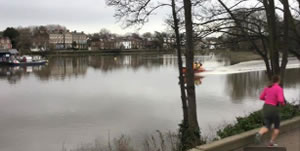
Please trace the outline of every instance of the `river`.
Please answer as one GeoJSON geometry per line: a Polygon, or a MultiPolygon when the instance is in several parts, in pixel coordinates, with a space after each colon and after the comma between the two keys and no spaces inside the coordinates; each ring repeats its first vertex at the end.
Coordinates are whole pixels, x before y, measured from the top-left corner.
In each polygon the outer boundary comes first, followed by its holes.
{"type": "MultiPolygon", "coordinates": [[[[124,134],[134,141],[143,139],[146,135],[152,135],[157,130],[164,132],[176,132],[182,119],[182,113],[178,78],[177,57],[172,54],[147,55],[133,54],[131,55],[107,55],[50,57],[48,65],[31,67],[0,67],[0,151],[57,151],[73,149],[83,144],[93,143],[95,140],[106,143],[110,139],[117,138],[124,134]]],[[[203,135],[213,138],[217,129],[228,123],[234,122],[236,116],[245,116],[251,112],[261,108],[263,102],[258,100],[259,93],[267,83],[264,71],[264,65],[262,61],[253,61],[230,66],[230,60],[223,56],[211,54],[209,55],[196,55],[195,60],[200,60],[208,71],[197,75],[196,80],[195,78],[198,119],[203,135]]],[[[300,78],[299,61],[292,58],[289,63],[285,81],[286,83],[284,91],[287,100],[292,102],[300,99],[300,78]]]]}

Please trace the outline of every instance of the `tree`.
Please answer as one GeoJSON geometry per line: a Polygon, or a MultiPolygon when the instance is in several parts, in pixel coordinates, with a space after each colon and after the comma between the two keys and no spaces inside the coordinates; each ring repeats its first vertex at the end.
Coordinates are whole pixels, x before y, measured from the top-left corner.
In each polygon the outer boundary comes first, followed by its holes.
{"type": "Polygon", "coordinates": [[[8,27],[8,29],[7,27],[5,31],[4,29],[3,35],[4,37],[8,37],[11,41],[13,49],[14,48],[18,47],[17,46],[18,40],[19,35],[20,35],[18,31],[15,29],[11,27],[8,27]]]}
{"type": "Polygon", "coordinates": [[[45,28],[48,29],[46,30],[51,32],[56,31],[67,31],[67,28],[65,26],[59,25],[46,25],[45,28]]]}
{"type": "Polygon", "coordinates": [[[149,39],[153,38],[152,33],[148,32],[144,33],[142,35],[143,38],[149,39]]]}
{"type": "MultiPolygon", "coordinates": [[[[289,52],[296,56],[298,59],[299,61],[300,59],[300,48],[299,50],[300,34],[299,23],[296,22],[298,22],[292,14],[290,10],[290,8],[289,1],[281,0],[280,1],[284,8],[284,31],[285,39],[284,43],[289,52]],[[293,47],[290,45],[291,43],[295,45],[295,44],[297,45],[293,47]],[[287,38],[292,39],[292,43],[289,39],[287,38]]],[[[298,13],[300,13],[300,0],[297,0],[299,8],[298,13]]]]}
{"type": "Polygon", "coordinates": [[[16,48],[19,49],[19,52],[24,53],[25,53],[29,52],[31,47],[32,47],[32,33],[29,28],[20,28],[22,29],[18,29],[18,31],[20,34],[17,39],[18,42],[16,48]]]}
{"type": "Polygon", "coordinates": [[[194,82],[194,72],[193,67],[194,61],[194,57],[193,46],[194,48],[193,39],[193,31],[192,10],[192,5],[191,0],[183,0],[184,6],[185,21],[186,37],[186,45],[185,43],[186,49],[186,55],[185,53],[186,59],[186,65],[187,71],[186,75],[187,79],[187,95],[188,109],[189,107],[188,114],[188,130],[190,134],[191,138],[191,147],[194,147],[200,144],[200,130],[197,118],[196,105],[195,89],[194,82]]]}
{"type": "Polygon", "coordinates": [[[168,37],[167,34],[168,33],[155,31],[153,39],[154,43],[154,44],[156,47],[157,48],[161,50],[164,49],[164,40],[168,37]]]}
{"type": "Polygon", "coordinates": [[[107,29],[106,28],[102,28],[99,33],[100,40],[101,39],[107,40],[111,38],[112,36],[111,32],[107,29]]]}
{"type": "MultiPolygon", "coordinates": [[[[188,69],[186,77],[187,79],[187,86],[186,90],[183,83],[183,79],[182,70],[182,59],[180,65],[179,63],[179,79],[181,87],[181,91],[183,106],[184,114],[184,122],[186,119],[187,126],[187,130],[184,135],[191,135],[190,139],[187,142],[190,144],[184,144],[190,148],[194,147],[200,143],[200,131],[197,120],[195,96],[194,78],[193,63],[193,46],[190,46],[191,43],[193,45],[192,39],[193,41],[193,27],[190,26],[192,22],[191,21],[191,12],[187,11],[190,15],[186,18],[190,19],[189,24],[187,24],[186,29],[189,33],[187,37],[188,41],[186,44],[188,50],[186,53],[187,70],[188,69]],[[187,93],[187,97],[183,97],[186,95],[187,93]],[[184,104],[186,105],[184,108],[184,104]]],[[[163,6],[169,6],[173,7],[172,12],[173,15],[177,13],[177,11],[174,12],[175,6],[175,1],[171,1],[171,4],[165,4],[161,3],[153,4],[151,0],[127,1],[129,0],[106,0],[107,5],[115,7],[116,9],[115,17],[119,20],[123,21],[127,27],[135,25],[140,26],[144,25],[148,21],[148,17],[157,9],[163,6]]],[[[178,33],[179,31],[177,25],[177,32],[176,36],[177,42],[177,48],[180,47],[180,38],[178,33]]],[[[165,35],[157,32],[155,37],[159,37],[160,45],[165,35]]],[[[181,49],[178,49],[178,57],[180,63],[181,55],[181,49]]],[[[177,16],[173,16],[174,18],[174,23],[178,23],[177,16]]],[[[190,6],[191,9],[191,5],[187,6],[187,10],[190,6]]],[[[192,3],[189,1],[190,5],[192,3]]]]}
{"type": "Polygon", "coordinates": [[[32,39],[33,43],[33,47],[38,48],[44,50],[48,49],[49,45],[49,35],[47,31],[46,27],[42,26],[38,27],[37,27],[33,29],[33,35],[32,39]]]}
{"type": "Polygon", "coordinates": [[[72,49],[76,49],[77,47],[77,43],[78,42],[74,41],[72,43],[72,49]]]}
{"type": "Polygon", "coordinates": [[[152,33],[148,32],[144,33],[143,32],[142,36],[144,43],[144,47],[146,48],[153,49],[153,38],[154,40],[152,33]]]}
{"type": "Polygon", "coordinates": [[[190,144],[189,139],[185,139],[190,136],[186,136],[190,134],[188,132],[189,125],[188,120],[189,122],[189,117],[188,106],[187,97],[185,89],[184,79],[183,72],[183,63],[182,59],[181,40],[179,29],[179,22],[177,13],[175,0],[172,0],[171,3],[172,8],[173,26],[174,24],[173,29],[175,34],[176,40],[176,45],[178,61],[179,79],[180,89],[181,93],[181,97],[183,113],[183,120],[180,126],[180,132],[181,138],[182,150],[185,150],[191,147],[189,144],[190,144]]]}
{"type": "MultiPolygon", "coordinates": [[[[239,39],[244,39],[248,41],[253,49],[261,56],[265,63],[269,79],[272,75],[279,74],[283,76],[287,62],[287,49],[280,49],[279,44],[283,38],[284,39],[287,40],[288,35],[285,31],[285,37],[281,37],[282,34],[279,32],[278,28],[280,24],[278,17],[274,0],[266,0],[258,1],[258,4],[251,6],[247,7],[246,3],[251,1],[247,0],[240,0],[236,2],[236,3],[229,7],[225,4],[223,0],[217,0],[223,10],[215,10],[215,13],[222,17],[212,19],[207,21],[209,23],[214,23],[219,22],[223,26],[215,31],[223,31],[235,36],[239,37],[239,39]],[[266,21],[262,20],[257,17],[249,17],[256,12],[265,12],[266,21]],[[234,27],[240,32],[238,33],[228,32],[228,29],[234,27]],[[244,16],[239,16],[241,10],[245,11],[243,12],[244,16]],[[261,41],[262,47],[259,46],[257,42],[259,40],[261,41]],[[281,65],[280,62],[280,51],[283,54],[281,58],[281,65]],[[229,14],[226,17],[225,14],[229,14]]],[[[283,12],[288,11],[286,6],[283,12]]],[[[288,24],[283,25],[288,27],[288,24]]]]}
{"type": "MultiPolygon", "coordinates": [[[[206,7],[206,16],[197,16],[199,23],[195,24],[200,27],[195,29],[202,29],[198,31],[204,33],[200,36],[205,36],[217,33],[224,33],[221,39],[221,44],[225,44],[233,46],[239,49],[245,47],[245,46],[257,52],[261,56],[265,63],[268,75],[270,77],[275,74],[280,74],[283,78],[288,61],[287,56],[290,53],[296,56],[300,61],[300,35],[299,22],[296,18],[300,13],[300,1],[274,0],[257,0],[256,3],[252,0],[238,0],[232,1],[216,0],[221,5],[219,6],[212,4],[212,7],[207,7],[207,4],[203,5],[206,7]],[[294,7],[297,2],[298,9],[294,7]],[[292,1],[292,4],[288,3],[292,1]]],[[[205,0],[196,0],[195,4],[198,2],[202,2],[205,0]]],[[[200,8],[200,5],[196,6],[200,8]]]]}

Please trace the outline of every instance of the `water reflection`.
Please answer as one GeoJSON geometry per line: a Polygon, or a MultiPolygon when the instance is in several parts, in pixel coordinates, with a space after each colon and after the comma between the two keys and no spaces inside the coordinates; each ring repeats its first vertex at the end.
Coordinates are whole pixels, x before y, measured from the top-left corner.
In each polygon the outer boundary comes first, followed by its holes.
{"type": "MultiPolygon", "coordinates": [[[[134,55],[111,55],[79,56],[72,56],[54,57],[50,57],[48,65],[44,66],[22,67],[0,67],[0,73],[1,79],[7,79],[10,84],[16,84],[20,80],[22,76],[25,76],[31,73],[37,76],[41,80],[48,80],[52,78],[56,80],[63,80],[66,78],[75,77],[83,77],[87,74],[88,68],[92,68],[96,70],[99,70],[104,73],[111,72],[122,69],[129,69],[135,72],[139,69],[142,68],[147,71],[151,71],[158,68],[164,67],[168,67],[172,68],[177,69],[177,57],[172,54],[168,54],[162,55],[159,54],[155,55],[143,55],[138,54],[134,55]]],[[[226,58],[220,58],[219,56],[211,55],[209,56],[196,56],[194,60],[201,60],[202,63],[206,63],[207,68],[221,65],[230,64],[226,58]]],[[[195,77],[196,84],[200,84],[201,82],[199,77],[195,77]]]]}
{"type": "MultiPolygon", "coordinates": [[[[262,88],[266,86],[268,84],[268,80],[265,71],[259,71],[257,72],[251,72],[235,74],[228,74],[226,79],[226,83],[227,87],[226,91],[231,98],[233,102],[238,103],[242,101],[246,98],[248,97],[252,98],[258,96],[262,88]]],[[[284,81],[285,83],[285,88],[296,88],[300,83],[300,79],[299,77],[300,73],[300,69],[287,69],[286,72],[284,81]]]]}
{"type": "Polygon", "coordinates": [[[44,66],[27,66],[29,67],[23,66],[14,66],[16,67],[10,66],[4,66],[0,67],[0,79],[6,80],[11,84],[16,84],[23,78],[21,77],[25,77],[29,76],[30,73],[37,73],[45,68],[44,66]]]}
{"type": "Polygon", "coordinates": [[[246,97],[248,97],[257,96],[257,95],[262,87],[264,87],[265,84],[266,83],[262,81],[267,81],[267,79],[264,73],[265,72],[246,72],[248,73],[232,74],[227,75],[226,82],[227,88],[226,90],[233,102],[237,103],[241,101],[246,97]]]}
{"type": "MultiPolygon", "coordinates": [[[[195,75],[194,78],[194,82],[195,86],[197,86],[201,85],[203,80],[205,77],[200,75],[195,75]]],[[[188,82],[186,81],[186,77],[184,77],[184,83],[188,82]]]]}
{"type": "Polygon", "coordinates": [[[297,86],[298,84],[299,86],[300,80],[300,69],[288,69],[287,71],[286,69],[285,79],[284,77],[285,86],[283,87],[288,88],[296,88],[297,86]]]}
{"type": "Polygon", "coordinates": [[[117,56],[78,56],[56,57],[49,57],[49,64],[46,66],[20,67],[0,67],[0,78],[8,80],[10,84],[16,84],[20,80],[22,76],[25,76],[29,74],[28,71],[33,73],[35,75],[41,80],[48,80],[52,78],[58,80],[63,80],[70,77],[84,77],[86,74],[89,67],[99,70],[103,72],[109,72],[123,68],[130,68],[134,71],[142,67],[149,71],[156,67],[163,66],[175,66],[177,62],[175,57],[171,57],[171,55],[165,55],[162,57],[159,55],[150,56],[132,55],[121,55],[117,56]]]}
{"type": "Polygon", "coordinates": [[[64,80],[65,78],[72,77],[78,77],[82,76],[83,77],[86,75],[88,66],[88,61],[89,63],[88,57],[52,57],[50,58],[49,59],[49,64],[42,70],[35,72],[35,76],[36,75],[42,80],[49,80],[50,78],[64,80]]]}

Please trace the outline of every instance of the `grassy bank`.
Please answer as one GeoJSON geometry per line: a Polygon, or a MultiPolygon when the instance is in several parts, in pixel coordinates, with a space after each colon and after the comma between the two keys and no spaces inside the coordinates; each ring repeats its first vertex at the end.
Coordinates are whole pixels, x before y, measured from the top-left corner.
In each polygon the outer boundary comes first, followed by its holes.
{"type": "MultiPolygon", "coordinates": [[[[245,132],[253,129],[258,128],[263,126],[262,115],[262,111],[260,110],[250,114],[249,116],[245,117],[238,117],[236,118],[237,122],[234,124],[230,124],[226,126],[225,127],[225,128],[218,131],[217,130],[217,134],[221,139],[224,138],[245,132]]],[[[281,121],[293,118],[293,117],[300,116],[300,110],[299,105],[292,104],[288,104],[283,107],[280,108],[280,115],[281,121]]]]}
{"type": "MultiPolygon", "coordinates": [[[[103,142],[97,139],[93,142],[85,144],[78,145],[78,147],[71,149],[67,148],[63,143],[62,150],[60,151],[182,151],[180,141],[178,134],[169,132],[163,133],[157,130],[153,135],[146,136],[142,138],[143,139],[138,142],[141,144],[137,144],[137,142],[133,142],[131,138],[127,136],[123,135],[120,136],[111,140],[107,140],[107,142],[103,142]]],[[[109,135],[108,138],[110,138],[109,135]]]]}

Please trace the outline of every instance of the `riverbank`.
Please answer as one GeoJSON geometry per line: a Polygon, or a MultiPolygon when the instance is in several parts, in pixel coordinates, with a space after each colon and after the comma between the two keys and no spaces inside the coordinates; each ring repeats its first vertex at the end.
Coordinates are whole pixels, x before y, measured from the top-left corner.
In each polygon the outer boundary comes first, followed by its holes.
{"type": "Polygon", "coordinates": [[[134,54],[138,53],[143,54],[157,54],[168,53],[172,53],[172,51],[161,51],[154,49],[139,49],[141,50],[136,49],[122,50],[117,49],[113,49],[111,50],[99,50],[95,51],[83,50],[55,50],[40,52],[32,52],[27,54],[31,55],[35,55],[52,56],[57,56],[74,55],[98,55],[117,54],[134,54]]]}
{"type": "MultiPolygon", "coordinates": [[[[217,131],[217,134],[220,138],[210,143],[199,146],[189,151],[220,151],[218,150],[227,151],[237,149],[245,146],[249,144],[253,143],[255,134],[259,129],[262,125],[261,110],[249,114],[251,115],[244,117],[236,117],[237,123],[227,125],[224,129],[217,131]]],[[[280,117],[282,121],[281,128],[282,133],[289,131],[291,131],[296,128],[300,128],[299,126],[300,120],[300,104],[288,104],[285,106],[280,108],[280,117]]]]}
{"type": "MultiPolygon", "coordinates": [[[[117,50],[119,49],[115,50],[99,50],[95,51],[81,50],[57,50],[41,52],[33,52],[29,53],[29,55],[33,55],[54,56],[59,56],[78,55],[101,55],[122,54],[174,54],[177,52],[175,51],[167,50],[147,49],[143,49],[137,50],[139,49],[121,50],[117,50]]],[[[261,55],[260,57],[257,53],[250,51],[239,51],[219,50],[206,50],[202,51],[198,50],[199,51],[195,51],[195,54],[199,54],[203,55],[211,53],[223,55],[231,60],[231,65],[246,61],[257,60],[261,59],[261,55]]]]}
{"type": "MultiPolygon", "coordinates": [[[[241,133],[235,135],[224,139],[207,144],[195,147],[195,148],[188,151],[244,151],[243,147],[256,146],[264,147],[267,145],[255,145],[254,143],[254,139],[255,135],[259,130],[259,128],[255,129],[254,129],[241,133]]],[[[299,135],[300,125],[300,116],[297,116],[291,119],[287,120],[286,120],[281,123],[281,132],[279,137],[276,142],[278,142],[280,147],[283,146],[287,148],[287,150],[289,150],[294,151],[299,150],[300,146],[299,145],[299,135]]],[[[270,137],[270,133],[269,133],[263,137],[263,144],[267,144],[268,141],[270,137]]]]}
{"type": "MultiPolygon", "coordinates": [[[[253,143],[254,139],[254,136],[259,129],[262,125],[261,110],[254,112],[249,115],[245,117],[236,117],[237,122],[232,124],[227,125],[225,128],[218,131],[217,132],[219,139],[210,143],[202,145],[190,150],[191,151],[217,151],[221,150],[224,151],[235,150],[241,148],[253,143]]],[[[286,132],[292,131],[296,128],[300,128],[299,126],[300,118],[300,105],[293,103],[280,108],[280,117],[283,122],[282,122],[281,126],[281,130],[282,134],[286,132]]]]}

